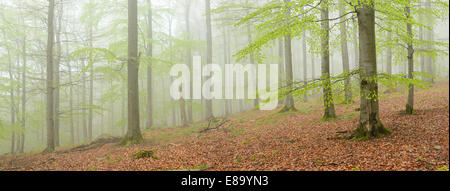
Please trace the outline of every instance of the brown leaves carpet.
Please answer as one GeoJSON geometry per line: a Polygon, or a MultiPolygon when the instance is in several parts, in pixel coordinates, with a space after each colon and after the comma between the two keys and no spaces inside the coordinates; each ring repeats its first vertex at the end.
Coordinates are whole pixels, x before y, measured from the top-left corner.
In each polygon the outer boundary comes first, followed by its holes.
{"type": "Polygon", "coordinates": [[[433,88],[426,90],[416,90],[415,115],[406,115],[401,112],[406,102],[406,91],[383,94],[380,101],[380,117],[385,126],[394,131],[391,135],[383,138],[359,142],[344,140],[328,140],[328,138],[338,136],[337,132],[353,131],[358,123],[359,114],[356,110],[359,106],[358,102],[350,106],[337,105],[336,112],[340,116],[337,120],[325,122],[321,121],[322,113],[319,101],[311,103],[301,103],[297,105],[299,112],[280,114],[275,111],[252,111],[227,117],[231,121],[219,128],[201,133],[180,128],[149,131],[145,133],[145,143],[141,145],[122,147],[110,143],[95,149],[84,151],[59,154],[28,154],[0,157],[0,170],[24,170],[35,171],[58,170],[81,171],[95,170],[122,171],[196,170],[194,169],[222,170],[307,171],[349,171],[353,170],[370,171],[414,171],[419,170],[430,171],[449,166],[449,96],[448,81],[436,84],[433,88]],[[133,154],[145,148],[153,151],[158,158],[134,159],[133,154]],[[177,136],[161,142],[162,136],[182,132],[177,136]]]}

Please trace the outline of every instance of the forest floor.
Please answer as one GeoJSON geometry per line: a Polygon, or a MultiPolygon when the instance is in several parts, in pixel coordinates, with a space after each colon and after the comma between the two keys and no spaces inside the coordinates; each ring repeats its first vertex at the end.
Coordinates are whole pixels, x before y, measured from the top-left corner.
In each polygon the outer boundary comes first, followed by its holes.
{"type": "Polygon", "coordinates": [[[392,134],[383,138],[357,142],[357,141],[329,139],[355,129],[358,123],[359,113],[359,101],[349,106],[336,105],[338,119],[331,121],[322,121],[321,103],[317,101],[297,104],[298,112],[280,113],[276,111],[252,111],[231,115],[223,125],[215,129],[205,130],[208,122],[198,123],[186,128],[144,130],[145,141],[142,145],[122,146],[111,143],[89,150],[47,154],[33,153],[0,157],[0,170],[73,170],[78,171],[101,170],[151,171],[170,170],[226,170],[305,171],[341,170],[382,171],[398,170],[417,171],[448,170],[449,162],[449,85],[447,81],[436,83],[433,88],[426,90],[415,89],[415,115],[402,114],[407,98],[405,90],[382,95],[380,102],[380,117],[385,126],[392,130],[392,134]],[[136,159],[133,155],[142,150],[153,150],[153,157],[136,159]]]}

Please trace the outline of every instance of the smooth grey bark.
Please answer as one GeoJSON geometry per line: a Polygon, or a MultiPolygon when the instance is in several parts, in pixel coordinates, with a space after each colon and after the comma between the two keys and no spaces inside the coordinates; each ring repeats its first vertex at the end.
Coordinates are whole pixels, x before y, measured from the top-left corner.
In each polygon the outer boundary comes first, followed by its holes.
{"type": "Polygon", "coordinates": [[[362,5],[357,9],[357,13],[359,28],[359,47],[360,59],[359,63],[360,69],[360,115],[359,124],[356,130],[351,134],[349,138],[357,140],[362,140],[379,137],[390,134],[390,130],[386,129],[379,118],[378,84],[375,79],[377,74],[377,68],[375,30],[375,10],[370,6],[363,2],[362,5]]]}
{"type": "Polygon", "coordinates": [[[139,98],[138,75],[139,64],[138,49],[138,26],[137,17],[138,13],[137,4],[137,0],[128,0],[128,62],[127,66],[128,82],[128,127],[127,134],[123,138],[121,142],[122,145],[126,145],[142,143],[143,139],[140,128],[139,107],[139,98]]]}
{"type": "MultiPolygon", "coordinates": [[[[206,21],[206,27],[207,31],[206,35],[207,43],[207,49],[206,64],[212,64],[212,53],[213,55],[212,48],[212,36],[211,17],[211,11],[210,13],[211,8],[210,4],[210,0],[205,0],[206,21]]],[[[212,100],[208,99],[209,100],[205,100],[206,108],[205,114],[206,114],[205,118],[208,119],[214,118],[212,104],[212,100]]],[[[210,79],[212,77],[210,76],[208,77],[207,77],[206,81],[210,79]]]]}
{"type": "MultiPolygon", "coordinates": [[[[346,19],[348,19],[344,16],[340,18],[340,27],[341,43],[341,47],[342,51],[341,53],[342,57],[343,71],[346,75],[344,82],[345,100],[343,102],[347,104],[352,103],[352,97],[351,82],[351,78],[349,74],[350,73],[349,58],[348,48],[347,41],[347,26],[346,19]]],[[[340,15],[344,15],[345,10],[344,6],[343,1],[339,1],[339,13],[340,15]]]]}
{"type": "MultiPolygon", "coordinates": [[[[292,59],[292,53],[291,36],[290,34],[286,34],[284,38],[285,63],[286,75],[286,84],[287,90],[293,89],[292,88],[293,80],[292,59]]],[[[295,108],[293,96],[290,93],[286,98],[285,103],[285,107],[280,111],[283,112],[292,111],[296,111],[296,108],[295,108]]],[[[289,27],[291,20],[290,22],[291,13],[290,6],[286,11],[286,15],[287,19],[286,23],[289,27]]],[[[290,0],[284,0],[284,4],[285,2],[286,4],[290,2],[290,0]]]]}
{"type": "MultiPolygon", "coordinates": [[[[408,43],[407,41],[408,57],[407,55],[408,61],[408,78],[412,80],[414,77],[413,78],[414,66],[414,51],[412,39],[413,37],[412,29],[412,25],[411,23],[407,23],[408,43]]],[[[414,110],[414,85],[410,82],[408,89],[408,98],[405,110],[406,114],[413,114],[414,110]]],[[[410,16],[410,7],[408,6],[404,8],[408,19],[410,16]]]]}
{"type": "Polygon", "coordinates": [[[324,106],[324,114],[323,118],[326,120],[330,119],[334,119],[336,117],[333,98],[331,83],[330,78],[330,65],[329,42],[329,31],[330,33],[329,24],[329,18],[328,3],[326,0],[321,6],[321,28],[324,34],[321,35],[321,47],[322,55],[321,53],[322,73],[323,86],[324,106]]]}
{"type": "Polygon", "coordinates": [[[49,0],[49,4],[47,21],[48,25],[47,53],[47,77],[46,81],[47,97],[46,117],[47,123],[47,146],[44,151],[45,153],[49,152],[53,152],[55,148],[54,135],[54,105],[53,88],[54,84],[53,77],[53,54],[54,32],[53,26],[54,16],[54,8],[55,4],[54,0],[49,0]]]}
{"type": "Polygon", "coordinates": [[[146,81],[147,89],[147,108],[146,106],[147,113],[146,128],[148,129],[152,127],[153,125],[153,120],[152,89],[152,66],[153,60],[152,62],[153,52],[153,41],[152,43],[153,37],[153,20],[152,5],[151,0],[147,0],[147,4],[149,5],[147,16],[147,22],[148,26],[147,37],[150,40],[147,45],[147,55],[149,58],[149,62],[147,68],[147,83],[146,81]]]}

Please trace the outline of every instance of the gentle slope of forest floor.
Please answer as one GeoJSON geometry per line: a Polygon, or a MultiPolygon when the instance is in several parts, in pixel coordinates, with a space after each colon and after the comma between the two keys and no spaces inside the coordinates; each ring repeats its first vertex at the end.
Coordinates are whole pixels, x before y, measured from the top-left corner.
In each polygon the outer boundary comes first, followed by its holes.
{"type": "Polygon", "coordinates": [[[89,150],[47,154],[26,154],[0,157],[0,170],[151,170],[274,170],[278,171],[289,170],[410,170],[446,170],[449,165],[449,94],[448,81],[436,83],[433,88],[426,90],[416,90],[415,105],[415,115],[406,115],[402,113],[406,102],[406,91],[399,91],[382,95],[380,102],[381,119],[385,125],[393,131],[392,135],[379,139],[359,142],[346,140],[329,139],[355,129],[358,122],[358,101],[351,106],[337,105],[336,111],[340,118],[333,121],[321,121],[322,113],[320,102],[300,103],[296,106],[300,111],[280,114],[275,111],[253,111],[232,115],[225,121],[221,119],[209,125],[211,129],[205,130],[206,122],[193,125],[187,128],[144,130],[145,144],[121,147],[112,142],[89,150]],[[135,154],[144,150],[150,150],[154,153],[149,157],[136,159],[135,154]]]}

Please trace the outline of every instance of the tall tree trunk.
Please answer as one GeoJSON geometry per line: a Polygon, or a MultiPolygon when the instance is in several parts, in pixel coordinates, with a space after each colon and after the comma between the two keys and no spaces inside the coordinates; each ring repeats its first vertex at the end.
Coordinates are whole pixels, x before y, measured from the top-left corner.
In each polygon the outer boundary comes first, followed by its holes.
{"type": "Polygon", "coordinates": [[[324,114],[323,118],[326,120],[330,119],[334,119],[336,116],[335,112],[334,105],[332,90],[330,79],[330,66],[329,43],[329,22],[328,1],[324,1],[322,5],[321,12],[321,19],[323,20],[321,23],[321,28],[325,35],[321,35],[321,47],[322,55],[321,53],[322,61],[322,76],[323,84],[324,104],[324,114]]]}
{"type": "MultiPolygon", "coordinates": [[[[285,68],[284,58],[283,47],[283,39],[281,38],[279,39],[278,40],[278,63],[280,70],[279,69],[278,79],[279,87],[280,89],[278,94],[280,99],[282,96],[282,90],[285,84],[285,73],[286,75],[285,68]]],[[[281,99],[278,103],[280,105],[284,104],[285,99],[281,99]]]]}
{"type": "MultiPolygon", "coordinates": [[[[187,39],[188,41],[191,40],[190,23],[190,16],[191,0],[186,0],[186,10],[185,14],[186,30],[187,39]]],[[[190,82],[190,93],[191,99],[188,100],[187,109],[188,110],[187,115],[187,121],[188,123],[192,123],[193,121],[193,116],[192,111],[193,113],[192,105],[193,102],[192,99],[193,92],[192,94],[193,89],[192,80],[190,82]]],[[[192,70],[192,49],[189,42],[186,52],[186,58],[191,72],[192,70]]],[[[192,72],[190,75],[190,79],[192,79],[192,72]]]]}
{"type": "Polygon", "coordinates": [[[55,6],[54,0],[49,0],[48,21],[48,29],[47,52],[47,108],[46,106],[47,113],[47,146],[44,152],[53,152],[55,148],[54,135],[54,105],[53,88],[54,84],[53,79],[53,54],[54,32],[53,26],[54,16],[54,4],[55,6]]]}
{"type": "Polygon", "coordinates": [[[153,52],[153,41],[152,43],[153,37],[153,25],[152,21],[153,21],[152,7],[151,0],[147,0],[147,4],[149,5],[148,12],[148,20],[147,18],[148,26],[148,30],[147,37],[149,40],[147,50],[147,55],[149,58],[149,62],[147,68],[147,106],[146,111],[147,109],[147,115],[146,128],[149,129],[153,126],[153,119],[152,98],[152,66],[153,60],[152,62],[153,52]]]}
{"type": "MultiPolygon", "coordinates": [[[[359,124],[356,130],[352,134],[350,138],[357,140],[362,140],[379,137],[385,135],[390,134],[390,130],[386,129],[379,118],[378,85],[377,81],[375,80],[377,73],[376,53],[375,30],[375,11],[372,6],[365,3],[359,2],[363,5],[357,9],[357,13],[359,28],[359,45],[360,60],[359,64],[360,68],[360,100],[360,115],[359,124]]],[[[373,0],[372,1],[366,3],[373,3],[373,0]]]]}
{"type": "MultiPolygon", "coordinates": [[[[431,56],[427,56],[426,58],[425,69],[431,76],[430,78],[426,79],[428,81],[432,83],[434,83],[434,61],[432,57],[431,56]]],[[[430,29],[426,30],[426,40],[433,42],[434,40],[434,32],[433,21],[434,23],[433,15],[427,14],[427,23],[430,29]]],[[[427,10],[430,11],[431,11],[432,7],[432,2],[431,0],[427,0],[425,5],[427,10]]],[[[432,44],[428,44],[427,46],[427,50],[431,52],[434,48],[432,44]]]]}
{"type": "Polygon", "coordinates": [[[12,62],[11,58],[10,49],[7,49],[9,62],[9,68],[10,86],[10,93],[11,115],[10,113],[12,129],[11,138],[11,146],[10,153],[13,154],[15,153],[15,141],[16,135],[15,136],[16,127],[15,129],[16,123],[16,115],[15,117],[16,112],[14,90],[13,86],[14,87],[13,83],[14,79],[12,71],[12,62]]]}
{"type": "Polygon", "coordinates": [[[138,36],[137,17],[138,13],[137,4],[137,0],[128,0],[128,63],[127,67],[128,71],[128,130],[126,134],[121,142],[122,145],[136,144],[142,142],[143,140],[140,129],[139,110],[139,98],[138,75],[139,62],[138,49],[138,36]]]}
{"type": "MultiPolygon", "coordinates": [[[[205,0],[206,19],[207,37],[207,49],[206,64],[212,64],[212,34],[211,19],[211,15],[210,11],[211,9],[210,4],[210,0],[205,0]]],[[[214,118],[213,113],[212,101],[211,99],[207,99],[206,101],[205,99],[206,107],[206,119],[209,119],[214,118]]],[[[210,76],[208,77],[207,77],[206,81],[210,79],[212,77],[210,76]]]]}
{"type": "MultiPolygon", "coordinates": [[[[305,30],[303,31],[302,40],[303,52],[302,56],[303,62],[303,80],[305,84],[306,87],[307,85],[308,80],[307,77],[307,53],[306,36],[306,32],[305,30]]],[[[308,102],[308,91],[306,91],[304,95],[304,101],[307,102],[308,102]]]]}
{"type": "Polygon", "coordinates": [[[60,73],[61,51],[61,35],[63,11],[63,3],[59,2],[59,9],[57,19],[56,34],[56,49],[57,53],[55,62],[54,63],[54,76],[55,80],[54,95],[54,108],[55,106],[54,113],[54,127],[55,145],[56,147],[60,146],[60,138],[59,134],[60,124],[59,116],[60,104],[60,73]]]}
{"type": "Polygon", "coordinates": [[[23,45],[22,49],[23,53],[23,57],[22,76],[22,123],[21,140],[19,152],[22,153],[24,153],[25,136],[26,124],[26,71],[27,63],[26,44],[26,37],[24,37],[23,40],[23,45]]]}
{"type": "MultiPolygon", "coordinates": [[[[413,39],[412,29],[412,25],[411,23],[407,23],[408,43],[407,42],[408,56],[408,78],[412,80],[413,79],[414,65],[414,52],[412,39],[413,39]]],[[[414,86],[411,82],[409,85],[408,96],[408,98],[406,106],[406,111],[405,109],[406,114],[413,114],[414,108],[414,86]]],[[[410,7],[408,6],[404,8],[408,19],[410,16],[410,7]]]]}
{"type": "MultiPolygon", "coordinates": [[[[70,140],[72,145],[76,144],[75,143],[74,127],[73,110],[73,100],[74,95],[73,90],[72,71],[72,67],[70,62],[67,62],[68,69],[69,87],[69,119],[70,137],[71,138],[70,140]]],[[[69,46],[67,42],[66,47],[66,55],[69,55],[69,46]]],[[[66,41],[68,41],[69,40],[66,32],[65,37],[66,41]]]]}
{"type": "MultiPolygon", "coordinates": [[[[82,113],[83,113],[82,117],[83,135],[83,141],[88,141],[88,133],[86,116],[87,112],[86,105],[86,72],[82,72],[81,76],[82,84],[82,105],[81,103],[82,109],[82,113]]],[[[82,69],[86,67],[85,63],[86,61],[84,58],[81,63],[82,69]]]]}
{"type": "MultiPolygon", "coordinates": [[[[93,108],[92,108],[94,104],[93,102],[94,96],[93,98],[94,82],[94,62],[92,57],[90,58],[89,59],[90,70],[89,87],[89,97],[88,124],[88,140],[91,141],[93,137],[93,108]]],[[[93,47],[93,27],[90,23],[89,28],[89,46],[92,47],[93,47]]]]}
{"type": "MultiPolygon", "coordinates": [[[[284,44],[285,58],[286,80],[286,84],[287,90],[291,90],[292,88],[293,80],[292,59],[292,58],[291,35],[289,34],[285,36],[284,40],[285,40],[284,44]]],[[[289,94],[286,99],[285,102],[286,102],[285,107],[280,111],[283,112],[292,111],[296,111],[295,105],[294,104],[294,100],[291,94],[289,94]]],[[[286,14],[287,20],[285,21],[288,26],[290,25],[291,9],[289,6],[287,11],[286,9],[286,14]]],[[[284,3],[287,4],[291,1],[289,0],[284,0],[284,3]]]]}
{"type": "MultiPolygon", "coordinates": [[[[351,79],[349,74],[350,72],[349,61],[349,57],[347,41],[347,26],[346,19],[347,19],[344,15],[341,19],[340,29],[341,41],[342,57],[343,71],[346,75],[344,83],[345,97],[344,103],[348,104],[353,102],[352,101],[351,79]]],[[[339,12],[340,16],[345,14],[345,9],[343,1],[339,0],[339,12]]]]}

